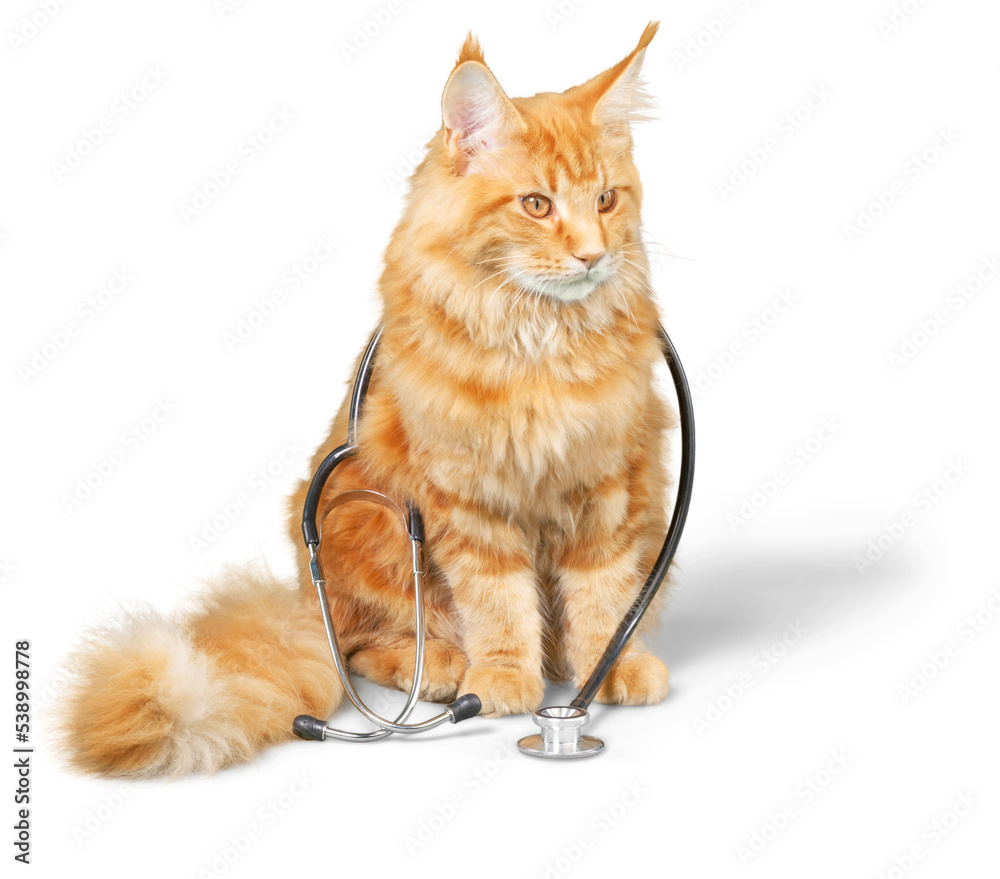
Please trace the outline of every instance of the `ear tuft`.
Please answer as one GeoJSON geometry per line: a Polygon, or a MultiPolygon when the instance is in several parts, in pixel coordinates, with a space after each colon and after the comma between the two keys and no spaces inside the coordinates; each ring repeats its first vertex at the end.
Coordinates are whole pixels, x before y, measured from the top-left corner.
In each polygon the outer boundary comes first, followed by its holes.
{"type": "Polygon", "coordinates": [[[641,36],[635,51],[644,50],[649,44],[658,31],[660,25],[659,21],[650,21],[646,26],[641,36]]]}
{"type": "Polygon", "coordinates": [[[469,31],[459,53],[454,70],[467,61],[475,61],[486,66],[483,50],[478,38],[469,31]]]}

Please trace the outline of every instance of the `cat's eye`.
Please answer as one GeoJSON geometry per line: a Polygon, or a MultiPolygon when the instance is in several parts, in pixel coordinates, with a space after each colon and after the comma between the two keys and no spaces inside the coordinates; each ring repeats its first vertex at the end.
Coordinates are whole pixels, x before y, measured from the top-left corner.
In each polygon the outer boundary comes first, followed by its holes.
{"type": "Polygon", "coordinates": [[[610,189],[599,195],[597,206],[599,212],[604,213],[609,211],[616,205],[616,192],[614,189],[610,189]]]}
{"type": "Polygon", "coordinates": [[[522,205],[527,213],[531,216],[537,218],[542,218],[546,216],[551,212],[552,206],[551,200],[545,196],[538,193],[533,193],[521,198],[522,205]]]}

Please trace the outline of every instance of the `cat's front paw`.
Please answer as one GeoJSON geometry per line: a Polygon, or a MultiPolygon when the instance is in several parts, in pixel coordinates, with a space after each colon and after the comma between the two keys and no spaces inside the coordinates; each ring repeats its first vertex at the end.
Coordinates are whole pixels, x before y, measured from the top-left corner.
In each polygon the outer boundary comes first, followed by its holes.
{"type": "Polygon", "coordinates": [[[491,666],[473,665],[466,674],[461,687],[461,693],[473,693],[478,696],[482,703],[481,717],[497,717],[508,714],[529,713],[535,710],[544,695],[544,682],[541,675],[519,669],[491,666]]]}
{"type": "Polygon", "coordinates": [[[669,676],[668,669],[661,660],[649,653],[642,653],[621,658],[615,663],[596,696],[596,701],[601,703],[631,705],[660,703],[667,695],[669,690],[669,676]]]}

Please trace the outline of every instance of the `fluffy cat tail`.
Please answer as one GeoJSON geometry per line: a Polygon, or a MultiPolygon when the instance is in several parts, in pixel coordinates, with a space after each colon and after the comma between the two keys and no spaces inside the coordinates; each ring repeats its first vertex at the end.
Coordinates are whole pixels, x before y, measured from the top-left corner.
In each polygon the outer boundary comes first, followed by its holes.
{"type": "Polygon", "coordinates": [[[265,567],[228,569],[193,612],[175,621],[152,610],[130,614],[117,625],[91,633],[69,662],[74,679],[60,728],[69,761],[80,770],[103,775],[138,777],[171,776],[211,771],[252,759],[261,748],[291,738],[293,717],[302,713],[327,717],[343,695],[318,612],[293,589],[281,583],[265,567]]]}

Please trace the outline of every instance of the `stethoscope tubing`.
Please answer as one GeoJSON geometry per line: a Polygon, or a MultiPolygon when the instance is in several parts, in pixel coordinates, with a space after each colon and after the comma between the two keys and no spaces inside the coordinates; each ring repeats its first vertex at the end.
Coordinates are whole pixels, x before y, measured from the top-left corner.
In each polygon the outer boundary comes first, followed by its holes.
{"type": "MultiPolygon", "coordinates": [[[[463,718],[450,709],[420,724],[405,724],[418,699],[423,667],[425,641],[422,578],[422,564],[417,561],[417,547],[423,544],[423,531],[416,508],[411,505],[409,523],[396,503],[375,492],[357,492],[376,495],[398,512],[414,547],[415,657],[414,674],[407,700],[397,718],[391,721],[370,710],[359,697],[351,682],[347,665],[342,655],[332,619],[319,557],[320,529],[317,523],[317,513],[323,489],[334,469],[343,461],[357,452],[357,426],[373,370],[374,358],[385,326],[380,324],[372,335],[359,366],[352,394],[348,427],[348,442],[331,452],[320,464],[310,484],[303,510],[302,531],[310,556],[310,571],[317,593],[333,660],[348,697],[360,713],[380,728],[366,733],[358,733],[322,726],[322,736],[352,741],[373,741],[394,733],[414,734],[463,718]]],[[[635,631],[666,575],[680,540],[690,507],[695,461],[695,437],[692,399],[685,372],[671,340],[661,326],[657,331],[676,391],[682,439],[682,456],[674,509],[663,546],[643,587],[618,627],[593,671],[570,706],[586,710],[597,694],[609,671],[635,631]]]]}
{"type": "Polygon", "coordinates": [[[587,709],[599,690],[609,671],[636,629],[666,576],[680,540],[690,507],[693,484],[695,457],[695,435],[692,399],[685,372],[671,340],[663,328],[658,326],[658,334],[673,380],[677,397],[682,439],[682,455],[674,509],[663,546],[643,587],[612,637],[604,653],[578,694],[570,703],[571,707],[587,709]]]}

